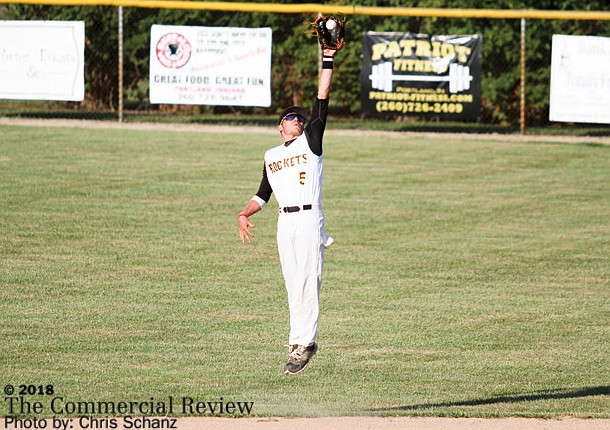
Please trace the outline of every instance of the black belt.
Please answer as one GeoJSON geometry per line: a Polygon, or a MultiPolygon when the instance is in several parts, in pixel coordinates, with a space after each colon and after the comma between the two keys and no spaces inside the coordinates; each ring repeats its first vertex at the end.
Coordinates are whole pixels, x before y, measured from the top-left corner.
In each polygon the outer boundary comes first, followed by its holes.
{"type": "Polygon", "coordinates": [[[305,211],[305,210],[309,210],[313,209],[311,204],[306,204],[308,205],[303,205],[302,208],[299,206],[290,206],[281,208],[281,211],[285,213],[290,213],[299,212],[301,209],[305,211]]]}

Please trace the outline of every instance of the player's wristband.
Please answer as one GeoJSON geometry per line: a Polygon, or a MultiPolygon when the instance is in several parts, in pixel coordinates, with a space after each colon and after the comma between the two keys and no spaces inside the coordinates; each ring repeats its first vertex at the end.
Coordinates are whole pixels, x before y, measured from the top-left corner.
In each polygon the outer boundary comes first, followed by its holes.
{"type": "Polygon", "coordinates": [[[241,212],[238,216],[238,219],[243,216],[247,218],[248,218],[246,214],[242,212],[242,214],[241,212]]]}
{"type": "Polygon", "coordinates": [[[333,69],[334,60],[333,57],[327,56],[323,56],[322,63],[322,69],[333,69]]]}

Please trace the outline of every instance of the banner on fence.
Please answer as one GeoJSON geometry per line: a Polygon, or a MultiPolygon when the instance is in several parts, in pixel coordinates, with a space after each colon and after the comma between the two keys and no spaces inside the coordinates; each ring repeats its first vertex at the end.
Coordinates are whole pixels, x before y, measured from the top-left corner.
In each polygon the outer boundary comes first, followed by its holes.
{"type": "Polygon", "coordinates": [[[610,37],[553,35],[552,42],[549,121],[565,122],[598,123],[610,124],[610,58],[610,37]]]}
{"type": "Polygon", "coordinates": [[[153,25],[151,29],[150,64],[150,102],[154,104],[165,103],[173,104],[251,106],[267,107],[271,105],[271,52],[272,32],[270,28],[206,27],[153,25]]]}
{"type": "Polygon", "coordinates": [[[477,120],[481,105],[481,65],[482,35],[444,36],[432,36],[419,34],[391,32],[392,33],[368,32],[363,34],[363,58],[361,80],[362,91],[361,96],[363,114],[372,115],[409,115],[443,117],[459,120],[477,120]]]}
{"type": "Polygon", "coordinates": [[[0,99],[80,101],[84,100],[84,52],[85,30],[84,22],[76,21],[0,21],[0,99]]]}

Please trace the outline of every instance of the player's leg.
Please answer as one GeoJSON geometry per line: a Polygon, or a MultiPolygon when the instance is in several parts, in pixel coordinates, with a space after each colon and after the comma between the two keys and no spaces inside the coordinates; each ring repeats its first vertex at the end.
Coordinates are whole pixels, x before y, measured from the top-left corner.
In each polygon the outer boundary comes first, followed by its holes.
{"type": "Polygon", "coordinates": [[[310,358],[318,351],[315,342],[318,324],[320,287],[323,261],[323,248],[320,237],[318,225],[311,213],[292,216],[289,220],[285,219],[278,223],[278,247],[287,290],[290,314],[289,359],[284,370],[286,374],[295,374],[301,372],[307,365],[310,358]]]}
{"type": "Polygon", "coordinates": [[[290,329],[289,344],[295,344],[309,346],[313,344],[316,338],[319,312],[319,298],[322,275],[323,257],[323,248],[320,237],[318,224],[313,214],[305,212],[297,214],[289,214],[280,217],[278,232],[278,248],[280,255],[287,293],[290,312],[290,329]]]}
{"type": "Polygon", "coordinates": [[[299,328],[297,344],[309,346],[313,345],[317,336],[319,313],[319,305],[323,263],[324,259],[324,251],[318,231],[317,224],[311,223],[301,224],[297,232],[295,241],[298,245],[295,250],[297,263],[297,282],[298,288],[296,292],[296,324],[299,328]]]}
{"type": "Polygon", "coordinates": [[[296,317],[298,310],[299,297],[298,293],[299,289],[298,287],[299,283],[297,278],[298,268],[295,249],[294,224],[292,214],[281,214],[278,220],[277,241],[278,249],[287,295],[290,314],[290,325],[289,344],[295,343],[298,339],[298,328],[296,322],[296,317]]]}

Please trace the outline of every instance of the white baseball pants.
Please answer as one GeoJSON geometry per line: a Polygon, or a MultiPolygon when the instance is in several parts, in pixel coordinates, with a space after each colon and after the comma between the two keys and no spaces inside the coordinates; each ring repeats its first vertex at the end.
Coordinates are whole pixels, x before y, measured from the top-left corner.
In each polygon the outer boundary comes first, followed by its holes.
{"type": "Polygon", "coordinates": [[[311,210],[288,213],[280,213],[278,220],[277,241],[281,264],[287,292],[290,314],[290,326],[289,345],[295,344],[308,346],[313,344],[316,339],[319,313],[319,300],[324,258],[324,247],[328,240],[326,236],[324,225],[324,218],[321,210],[315,207],[311,210]]]}

